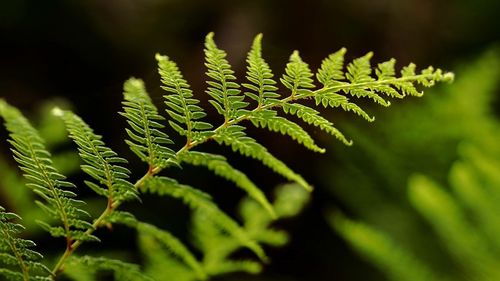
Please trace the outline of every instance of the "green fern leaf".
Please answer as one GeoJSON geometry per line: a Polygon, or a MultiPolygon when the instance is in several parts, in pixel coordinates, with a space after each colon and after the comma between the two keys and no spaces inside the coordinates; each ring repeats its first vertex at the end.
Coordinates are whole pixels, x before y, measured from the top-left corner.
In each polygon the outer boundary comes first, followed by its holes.
{"type": "Polygon", "coordinates": [[[169,108],[167,112],[173,120],[169,120],[170,126],[179,133],[187,137],[188,142],[195,141],[200,138],[207,135],[207,132],[202,132],[212,128],[211,124],[201,121],[206,115],[203,109],[198,105],[200,101],[194,98],[188,83],[183,77],[175,62],[171,61],[167,56],[162,56],[157,54],[156,58],[158,62],[158,70],[163,84],[162,88],[171,94],[163,96],[166,100],[166,104],[169,108]]]}
{"type": "Polygon", "coordinates": [[[360,116],[369,122],[373,122],[376,118],[370,116],[361,108],[357,104],[350,102],[347,97],[327,90],[328,91],[320,91],[315,94],[314,97],[316,105],[323,105],[324,108],[330,107],[335,108],[339,107],[346,111],[350,111],[360,116]]]}
{"type": "Polygon", "coordinates": [[[171,255],[166,251],[158,251],[158,249],[164,246],[155,238],[150,235],[139,233],[138,240],[139,247],[144,257],[145,261],[144,271],[150,276],[155,276],[155,279],[159,281],[167,281],[171,280],[182,281],[194,281],[199,279],[194,271],[186,265],[171,255]]]}
{"type": "Polygon", "coordinates": [[[431,223],[450,250],[457,258],[461,262],[465,264],[469,263],[471,257],[481,259],[484,264],[495,264],[496,258],[492,256],[491,247],[487,244],[485,239],[482,239],[474,229],[475,228],[462,210],[459,203],[454,200],[453,197],[440,186],[433,181],[422,175],[416,175],[409,179],[409,196],[411,204],[431,223]]]}
{"type": "Polygon", "coordinates": [[[240,116],[246,112],[244,109],[249,104],[243,100],[245,96],[241,94],[240,85],[236,82],[236,78],[232,69],[229,63],[226,59],[226,52],[218,48],[213,39],[214,33],[210,33],[206,36],[205,45],[205,56],[207,71],[207,76],[212,80],[207,81],[208,87],[206,92],[213,98],[210,102],[216,109],[218,113],[224,116],[226,122],[232,118],[240,116]]]}
{"type": "Polygon", "coordinates": [[[333,228],[350,243],[353,248],[384,271],[391,280],[397,281],[401,280],[418,281],[431,281],[444,280],[439,276],[424,264],[419,261],[411,252],[395,243],[388,236],[365,224],[352,221],[339,214],[330,215],[329,221],[333,228]]]}
{"type": "Polygon", "coordinates": [[[299,125],[292,121],[280,116],[277,116],[277,112],[273,110],[260,110],[253,112],[249,115],[249,119],[254,126],[269,129],[270,131],[279,132],[284,135],[288,135],[294,140],[295,140],[300,144],[313,151],[322,153],[326,150],[316,145],[314,139],[299,125]]]}
{"type": "Polygon", "coordinates": [[[346,73],[346,77],[351,84],[351,88],[348,88],[346,92],[354,96],[359,97],[367,97],[371,99],[375,102],[381,105],[385,106],[389,106],[390,102],[383,99],[371,88],[362,86],[365,84],[369,84],[375,81],[375,79],[371,77],[372,68],[370,63],[373,53],[369,52],[364,56],[356,59],[351,62],[347,67],[348,73],[346,73]]]}
{"type": "Polygon", "coordinates": [[[245,95],[258,102],[257,108],[278,101],[276,100],[281,96],[275,92],[279,89],[275,85],[277,84],[273,77],[274,76],[269,66],[262,56],[262,48],[261,44],[262,38],[262,34],[258,34],[255,38],[246,60],[248,64],[247,69],[247,80],[251,83],[243,83],[242,85],[250,91],[245,93],[245,95]]]}
{"type": "Polygon", "coordinates": [[[126,118],[130,128],[125,129],[130,139],[126,141],[132,151],[143,161],[149,164],[152,169],[157,168],[165,168],[169,163],[169,159],[174,157],[175,152],[164,145],[173,143],[168,136],[160,130],[165,127],[157,122],[165,119],[158,114],[157,109],[146,91],[143,80],[132,78],[124,83],[124,93],[123,110],[120,114],[126,118]]]}
{"type": "Polygon", "coordinates": [[[145,223],[140,223],[137,225],[137,229],[140,235],[148,235],[156,239],[160,244],[168,249],[173,254],[178,257],[196,273],[199,279],[204,280],[206,279],[207,275],[201,265],[196,258],[182,242],[177,238],[170,233],[164,230],[159,229],[152,225],[145,223]]]}
{"type": "Polygon", "coordinates": [[[81,166],[82,170],[99,183],[97,184],[90,181],[85,181],[86,184],[99,195],[107,197],[110,204],[118,205],[121,202],[133,199],[138,199],[137,192],[133,184],[128,181],[130,171],[122,166],[127,161],[119,156],[112,150],[105,146],[101,136],[94,133],[92,129],[79,117],[70,111],[65,111],[55,108],[54,114],[61,117],[64,121],[70,137],[75,142],[78,147],[79,155],[85,164],[81,166]]]}
{"type": "Polygon", "coordinates": [[[27,281],[32,280],[51,281],[50,270],[38,261],[44,257],[36,251],[29,249],[35,246],[35,243],[29,240],[22,239],[17,237],[24,228],[22,225],[12,222],[12,220],[20,220],[20,217],[13,213],[7,213],[4,208],[0,205],[0,276],[4,276],[7,280],[18,281],[27,281]]]}
{"type": "Polygon", "coordinates": [[[12,151],[14,155],[14,159],[18,162],[27,180],[27,186],[31,188],[37,195],[44,199],[45,203],[38,201],[35,202],[45,213],[61,222],[62,226],[51,226],[43,222],[39,222],[42,227],[56,237],[65,237],[69,243],[74,240],[99,240],[95,237],[84,233],[88,228],[92,228],[91,224],[81,218],[84,217],[89,217],[89,214],[80,208],[84,205],[84,202],[74,199],[77,195],[69,189],[76,189],[72,183],[65,181],[66,177],[59,173],[57,169],[53,166],[50,153],[46,149],[43,140],[25,117],[15,108],[0,99],[0,114],[5,121],[6,128],[10,133],[10,143],[13,147],[12,151]]]}
{"type": "Polygon", "coordinates": [[[395,66],[396,60],[393,58],[383,63],[379,63],[377,68],[375,71],[377,78],[378,76],[377,82],[379,82],[382,84],[373,86],[373,90],[378,92],[383,93],[390,97],[395,98],[404,98],[405,96],[404,94],[400,93],[395,89],[389,85],[383,83],[395,79],[395,66]]]}
{"type": "Polygon", "coordinates": [[[288,179],[298,183],[308,190],[312,190],[312,187],[298,174],[292,170],[284,163],[275,157],[263,146],[255,141],[254,139],[247,136],[244,131],[244,127],[236,125],[232,125],[218,132],[213,138],[220,144],[224,144],[231,147],[233,151],[238,152],[243,155],[260,161],[265,165],[277,173],[288,179]]]}
{"type": "Polygon", "coordinates": [[[314,76],[309,67],[301,58],[298,51],[294,51],[290,57],[289,63],[287,63],[286,67],[285,72],[280,80],[285,87],[291,90],[291,95],[292,99],[299,94],[307,94],[311,93],[311,89],[315,87],[314,82],[312,78],[314,76]]]}
{"type": "Polygon", "coordinates": [[[154,177],[145,181],[143,188],[146,191],[155,194],[164,195],[183,200],[186,205],[195,210],[200,210],[219,227],[234,237],[243,245],[254,252],[261,260],[268,260],[262,248],[246,234],[246,232],[231,218],[219,209],[215,203],[211,200],[210,196],[200,191],[189,186],[180,184],[176,181],[172,179],[164,177],[154,177]]]}
{"type": "Polygon", "coordinates": [[[346,48],[343,48],[338,51],[334,53],[329,55],[327,58],[322,61],[321,67],[318,71],[316,75],[318,81],[326,87],[331,87],[337,85],[341,83],[340,81],[346,79],[343,71],[344,63],[344,57],[346,52],[347,52],[346,48]]]}
{"type": "Polygon", "coordinates": [[[148,276],[144,275],[140,270],[139,266],[134,264],[128,263],[122,261],[101,257],[84,256],[78,257],[72,256],[68,262],[69,266],[74,265],[87,267],[89,270],[98,271],[110,271],[114,273],[115,280],[126,281],[153,281],[153,279],[148,276]]]}
{"type": "Polygon", "coordinates": [[[166,230],[162,230],[152,225],[143,222],[139,222],[131,213],[120,211],[115,211],[105,219],[105,223],[118,224],[123,224],[135,229],[137,229],[140,237],[149,236],[154,239],[164,247],[165,247],[174,255],[180,259],[196,273],[198,278],[203,280],[206,279],[206,274],[203,270],[201,264],[197,261],[195,257],[181,241],[166,230]]]}
{"type": "Polygon", "coordinates": [[[210,273],[213,275],[219,275],[237,272],[245,272],[251,274],[259,274],[262,270],[262,266],[260,263],[250,260],[225,260],[210,268],[210,273]]]}
{"type": "Polygon", "coordinates": [[[416,75],[416,65],[412,63],[408,64],[410,65],[404,67],[401,71],[401,77],[404,78],[394,83],[394,86],[400,90],[403,94],[408,95],[415,96],[419,97],[423,95],[423,92],[419,92],[411,81],[414,80],[419,83],[427,87],[433,86],[436,81],[445,80],[453,80],[453,74],[449,73],[443,74],[442,70],[438,69],[435,71],[433,67],[429,67],[421,71],[421,75],[416,75]]]}
{"type": "Polygon", "coordinates": [[[296,104],[283,104],[282,108],[285,113],[297,116],[307,123],[317,127],[329,134],[335,137],[342,142],[347,145],[352,145],[352,141],[347,139],[338,129],[334,127],[332,122],[321,116],[319,111],[304,105],[295,103],[296,104]]]}
{"type": "Polygon", "coordinates": [[[261,204],[269,213],[272,217],[276,216],[272,207],[265,195],[244,173],[236,169],[229,164],[224,156],[202,152],[194,151],[187,151],[178,155],[178,160],[192,165],[200,166],[204,166],[215,173],[215,174],[225,178],[230,181],[234,182],[239,187],[247,192],[249,196],[261,204]]]}

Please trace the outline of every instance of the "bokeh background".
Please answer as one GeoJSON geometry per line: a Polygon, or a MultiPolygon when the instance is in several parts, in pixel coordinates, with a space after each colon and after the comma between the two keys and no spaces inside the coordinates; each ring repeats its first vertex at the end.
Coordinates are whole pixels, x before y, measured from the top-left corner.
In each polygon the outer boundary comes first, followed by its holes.
{"type": "MultiPolygon", "coordinates": [[[[263,1],[123,0],[63,0],[55,1],[1,0],[0,5],[0,95],[34,118],[43,101],[62,98],[118,151],[130,159],[134,159],[123,143],[125,122],[116,113],[120,108],[123,81],[132,76],[144,79],[157,105],[163,108],[154,56],[157,52],[167,55],[177,62],[199,99],[210,109],[204,92],[203,39],[208,32],[214,31],[219,46],[228,52],[228,57],[239,77],[244,75],[246,53],[254,36],[261,31],[264,35],[264,56],[279,77],[291,52],[297,49],[313,69],[317,69],[324,57],[342,47],[347,47],[350,59],[374,50],[376,63],[395,56],[400,67],[412,61],[421,66],[434,65],[457,73],[457,84],[440,86],[421,99],[411,98],[396,102],[387,110],[366,103],[366,110],[378,117],[375,123],[367,124],[349,114],[333,113],[329,116],[355,143],[353,147],[346,147],[319,132],[312,132],[321,144],[329,148],[325,155],[313,154],[289,141],[261,132],[256,135],[276,155],[300,172],[316,186],[311,203],[300,217],[282,225],[294,235],[291,244],[281,249],[270,249],[271,262],[260,277],[241,275],[224,277],[220,280],[387,280],[384,272],[361,257],[329,225],[327,217],[332,210],[371,224],[396,238],[448,276],[456,275],[458,265],[447,254],[442,243],[432,232],[432,228],[407,200],[407,181],[413,173],[420,172],[445,185],[450,167],[460,156],[457,149],[464,140],[481,139],[491,135],[496,126],[477,126],[486,123],[495,125],[500,85],[499,56],[495,46],[500,39],[499,0],[453,0],[444,1],[419,0],[263,1]]],[[[212,193],[220,205],[230,213],[234,213],[235,204],[243,194],[202,170],[186,169],[171,173],[212,193]]],[[[186,235],[186,214],[179,203],[147,204],[150,213],[162,214],[150,220],[186,235]]],[[[269,192],[281,179],[243,159],[235,156],[234,161],[269,192]]],[[[2,128],[1,151],[7,156],[8,148],[2,128]]],[[[133,171],[142,171],[142,164],[132,163],[133,171]]],[[[213,110],[209,110],[211,120],[217,122],[218,118],[213,110]]],[[[109,245],[118,247],[121,239],[110,241],[109,245]]],[[[7,197],[0,194],[0,202],[9,204],[7,197]]]]}

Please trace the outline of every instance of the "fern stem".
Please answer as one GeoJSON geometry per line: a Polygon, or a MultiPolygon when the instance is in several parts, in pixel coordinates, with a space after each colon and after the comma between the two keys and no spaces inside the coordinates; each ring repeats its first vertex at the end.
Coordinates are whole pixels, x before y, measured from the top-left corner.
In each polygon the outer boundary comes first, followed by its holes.
{"type": "MultiPolygon", "coordinates": [[[[56,276],[64,270],[64,264],[66,261],[79,246],[83,243],[82,240],[78,240],[68,245],[64,253],[59,260],[52,271],[53,276],[56,276]]],[[[87,229],[84,235],[91,235],[102,223],[119,205],[119,204],[114,205],[109,203],[106,208],[103,212],[99,217],[99,218],[95,220],[91,228],[87,229]]]]}

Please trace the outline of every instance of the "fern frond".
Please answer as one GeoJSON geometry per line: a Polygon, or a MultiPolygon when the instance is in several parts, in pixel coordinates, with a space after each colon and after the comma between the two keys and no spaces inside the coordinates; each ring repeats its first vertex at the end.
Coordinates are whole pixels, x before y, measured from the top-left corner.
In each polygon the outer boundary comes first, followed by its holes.
{"type": "Polygon", "coordinates": [[[230,181],[234,182],[237,186],[246,191],[249,196],[254,199],[266,209],[272,217],[276,216],[272,207],[265,195],[244,173],[236,169],[229,164],[224,156],[196,151],[189,151],[178,154],[178,161],[198,166],[204,166],[218,175],[230,181]]]}
{"type": "Polygon", "coordinates": [[[346,52],[345,47],[337,52],[332,54],[323,61],[322,65],[317,74],[317,78],[325,87],[318,91],[320,93],[335,93],[341,90],[354,96],[359,97],[367,97],[380,104],[388,107],[391,103],[380,97],[378,93],[386,95],[393,98],[402,98],[407,95],[420,96],[423,94],[416,89],[415,84],[420,84],[426,87],[432,86],[439,81],[450,81],[454,78],[452,73],[445,73],[441,70],[430,67],[426,69],[422,70],[420,74],[416,74],[416,66],[412,63],[407,66],[402,68],[400,77],[396,77],[395,65],[396,59],[391,59],[378,65],[375,69],[376,78],[371,76],[373,70],[370,63],[373,53],[369,52],[364,56],[353,60],[347,67],[347,72],[343,73],[344,56],[346,52]]]}
{"type": "Polygon", "coordinates": [[[131,213],[120,211],[115,211],[106,218],[105,223],[120,224],[126,225],[137,230],[140,237],[149,239],[153,239],[159,244],[156,250],[161,247],[165,247],[171,254],[181,260],[195,272],[198,278],[202,280],[206,279],[206,274],[194,255],[189,250],[179,239],[167,231],[158,228],[150,224],[138,221],[131,213]]]}
{"type": "Polygon", "coordinates": [[[325,118],[321,116],[319,111],[309,107],[301,104],[296,103],[294,104],[283,104],[282,108],[285,113],[296,116],[300,118],[305,122],[319,128],[323,131],[335,137],[342,142],[347,145],[352,145],[352,141],[347,139],[338,129],[334,127],[334,124],[325,118]]]}
{"type": "Polygon", "coordinates": [[[250,113],[248,118],[254,126],[268,129],[271,131],[278,132],[284,135],[288,135],[294,140],[311,150],[316,152],[323,153],[325,152],[325,149],[317,146],[314,140],[301,126],[296,123],[281,116],[277,116],[277,112],[273,110],[261,110],[250,113]]]}
{"type": "Polygon", "coordinates": [[[246,60],[247,64],[247,80],[251,83],[243,83],[242,85],[250,91],[245,93],[245,95],[258,102],[257,108],[277,101],[277,99],[281,96],[275,92],[279,89],[275,86],[277,83],[273,78],[272,70],[262,56],[262,34],[258,34],[255,38],[246,60]]]}
{"type": "Polygon", "coordinates": [[[165,168],[168,164],[168,159],[174,157],[175,152],[164,145],[173,143],[167,134],[160,130],[165,127],[158,122],[166,119],[159,115],[156,106],[152,103],[151,99],[146,91],[143,81],[139,79],[132,78],[124,83],[124,91],[123,112],[119,113],[126,118],[130,128],[125,128],[130,139],[125,141],[133,152],[143,161],[149,164],[152,169],[157,168],[165,168]]]}
{"type": "Polygon", "coordinates": [[[433,226],[450,250],[460,262],[474,270],[481,272],[481,267],[486,264],[491,266],[496,263],[495,259],[492,255],[491,249],[482,236],[478,232],[474,231],[474,227],[467,218],[465,213],[461,209],[458,203],[445,191],[439,186],[431,180],[424,176],[418,175],[411,178],[409,182],[409,195],[410,201],[414,206],[433,226]],[[481,264],[470,261],[480,261],[481,264]]]}
{"type": "Polygon", "coordinates": [[[261,260],[268,260],[262,248],[246,234],[246,232],[240,227],[238,223],[221,211],[211,199],[209,195],[191,187],[186,185],[180,184],[176,181],[172,179],[164,177],[154,177],[145,181],[143,186],[144,190],[150,193],[169,196],[177,199],[181,199],[187,205],[194,210],[199,210],[202,212],[219,227],[231,235],[243,245],[254,252],[261,260]]]}
{"type": "Polygon", "coordinates": [[[169,120],[170,126],[181,135],[187,136],[188,142],[195,141],[202,137],[207,135],[207,132],[202,132],[212,128],[211,124],[201,121],[206,115],[203,109],[198,105],[200,101],[194,98],[188,83],[183,77],[175,62],[171,61],[168,57],[157,54],[156,59],[158,62],[158,70],[163,84],[162,88],[170,94],[164,96],[166,105],[168,106],[167,112],[173,120],[169,120]]]}
{"type": "Polygon", "coordinates": [[[164,230],[159,229],[152,225],[145,223],[140,223],[137,225],[137,229],[140,235],[148,235],[152,237],[158,241],[162,246],[167,248],[172,254],[179,258],[195,272],[199,279],[204,280],[206,279],[207,275],[201,265],[193,254],[189,250],[180,240],[170,233],[164,230]]]}
{"type": "Polygon", "coordinates": [[[70,266],[73,264],[84,266],[91,270],[98,271],[110,271],[114,273],[115,280],[132,281],[154,281],[151,277],[144,275],[140,270],[139,266],[135,264],[125,262],[118,260],[101,257],[84,256],[78,257],[72,256],[68,262],[70,266]]]}
{"type": "Polygon", "coordinates": [[[350,243],[352,247],[367,259],[372,262],[387,274],[390,279],[396,281],[404,280],[413,281],[432,281],[443,280],[443,278],[434,272],[423,263],[408,250],[398,245],[391,240],[390,237],[365,224],[352,221],[340,214],[336,213],[330,215],[328,219],[331,225],[340,235],[350,243]]]}
{"type": "Polygon", "coordinates": [[[344,57],[346,52],[347,52],[346,48],[343,48],[338,51],[329,55],[328,57],[323,60],[321,66],[316,75],[317,79],[323,86],[327,88],[332,86],[339,85],[341,80],[346,79],[343,71],[344,63],[344,57]]]}
{"type": "Polygon", "coordinates": [[[280,80],[285,87],[291,90],[291,95],[292,101],[297,94],[307,94],[312,93],[310,89],[315,88],[314,82],[312,78],[314,76],[309,67],[307,63],[304,62],[300,56],[298,51],[294,51],[290,57],[289,62],[286,66],[285,72],[280,80]]]}
{"type": "Polygon", "coordinates": [[[237,125],[232,125],[218,132],[213,138],[220,144],[222,143],[231,147],[234,152],[238,152],[243,155],[260,161],[265,165],[277,173],[288,179],[298,183],[308,190],[312,190],[312,186],[307,183],[300,175],[296,173],[280,160],[276,158],[263,146],[255,141],[255,139],[248,137],[244,131],[244,127],[237,125]]]}
{"type": "Polygon", "coordinates": [[[101,136],[96,134],[81,118],[70,111],[65,111],[55,108],[54,114],[61,117],[65,122],[67,130],[71,139],[75,142],[78,147],[79,155],[85,164],[81,166],[82,170],[99,183],[97,184],[90,181],[84,181],[93,191],[102,196],[107,197],[110,204],[118,204],[121,202],[138,198],[137,191],[134,186],[128,180],[130,171],[123,166],[127,161],[123,158],[119,157],[116,152],[107,147],[103,141],[101,136]]]}
{"type": "Polygon", "coordinates": [[[65,181],[66,177],[58,172],[58,170],[53,166],[50,153],[46,149],[43,140],[25,117],[15,108],[0,99],[0,114],[5,121],[5,125],[10,134],[10,139],[9,141],[13,148],[14,159],[19,163],[20,168],[24,173],[28,186],[38,195],[44,199],[45,203],[38,201],[35,202],[45,213],[61,222],[62,226],[52,226],[40,220],[39,224],[54,237],[65,237],[69,243],[74,240],[98,240],[93,236],[85,234],[84,231],[93,226],[89,223],[81,218],[84,217],[89,217],[89,214],[81,208],[85,203],[82,201],[74,199],[76,195],[71,189],[77,188],[72,183],[65,181]]]}
{"type": "Polygon", "coordinates": [[[246,111],[244,108],[248,106],[248,102],[243,101],[245,96],[241,94],[240,86],[236,81],[236,77],[234,76],[234,72],[226,58],[226,52],[218,48],[213,39],[214,33],[210,33],[206,36],[205,45],[205,65],[207,69],[206,75],[212,80],[207,81],[208,87],[206,92],[214,99],[209,101],[216,109],[218,113],[224,116],[226,122],[233,118],[243,115],[246,111]]]}
{"type": "Polygon", "coordinates": [[[12,222],[14,220],[20,220],[19,216],[13,213],[5,212],[4,208],[0,205],[0,276],[4,276],[7,280],[18,281],[27,281],[32,280],[51,281],[50,271],[46,266],[39,262],[43,257],[42,255],[32,249],[35,245],[35,243],[29,240],[18,238],[18,235],[25,229],[22,225],[12,222]]]}
{"type": "Polygon", "coordinates": [[[156,281],[167,281],[171,280],[182,281],[192,281],[199,280],[198,277],[194,271],[186,265],[165,251],[159,251],[157,250],[163,246],[158,241],[158,240],[151,236],[146,234],[139,233],[138,240],[139,247],[145,259],[145,265],[144,272],[150,276],[154,276],[156,281]]]}

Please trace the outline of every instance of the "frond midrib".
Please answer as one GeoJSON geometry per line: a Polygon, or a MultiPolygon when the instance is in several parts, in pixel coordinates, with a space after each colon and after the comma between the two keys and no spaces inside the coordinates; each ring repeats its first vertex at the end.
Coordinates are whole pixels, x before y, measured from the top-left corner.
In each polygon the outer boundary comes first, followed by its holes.
{"type": "Polygon", "coordinates": [[[72,240],[70,229],[68,216],[65,209],[64,210],[64,205],[61,201],[57,192],[57,188],[54,185],[52,180],[47,173],[45,166],[41,164],[35,150],[32,145],[31,140],[27,140],[27,142],[30,153],[38,168],[42,173],[42,175],[50,189],[54,199],[55,199],[57,206],[59,210],[64,227],[66,234],[66,239],[68,244],[70,244],[72,240]]]}

